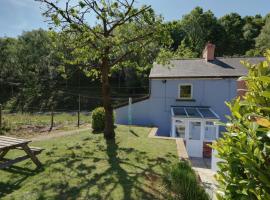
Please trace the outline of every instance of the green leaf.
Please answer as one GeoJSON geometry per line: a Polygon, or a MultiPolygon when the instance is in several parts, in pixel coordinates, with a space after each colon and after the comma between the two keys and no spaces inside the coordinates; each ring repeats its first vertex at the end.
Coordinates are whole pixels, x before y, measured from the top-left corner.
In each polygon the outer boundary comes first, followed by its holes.
{"type": "Polygon", "coordinates": [[[54,14],[50,16],[52,17],[51,18],[55,25],[58,26],[60,25],[60,21],[58,17],[58,15],[54,14]]]}
{"type": "Polygon", "coordinates": [[[264,91],[260,94],[263,94],[261,95],[267,98],[270,98],[270,91],[264,91]]]}
{"type": "Polygon", "coordinates": [[[79,4],[81,8],[84,8],[86,5],[84,2],[80,1],[79,4]]]}
{"type": "Polygon", "coordinates": [[[258,77],[257,79],[264,82],[269,83],[270,83],[270,77],[268,76],[260,76],[262,77],[258,77]]]}

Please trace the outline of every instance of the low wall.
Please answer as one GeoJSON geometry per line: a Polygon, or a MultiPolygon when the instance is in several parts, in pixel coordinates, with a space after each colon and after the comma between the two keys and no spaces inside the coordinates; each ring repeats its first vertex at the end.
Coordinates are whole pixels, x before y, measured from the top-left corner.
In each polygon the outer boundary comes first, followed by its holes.
{"type": "MultiPolygon", "coordinates": [[[[146,100],[145,100],[138,102],[132,104],[132,125],[149,126],[153,125],[152,124],[152,119],[150,116],[151,113],[149,111],[149,99],[148,99],[146,100]]],[[[126,106],[120,107],[115,109],[116,117],[116,123],[119,124],[128,125],[129,121],[128,120],[128,105],[124,105],[126,106]]]]}

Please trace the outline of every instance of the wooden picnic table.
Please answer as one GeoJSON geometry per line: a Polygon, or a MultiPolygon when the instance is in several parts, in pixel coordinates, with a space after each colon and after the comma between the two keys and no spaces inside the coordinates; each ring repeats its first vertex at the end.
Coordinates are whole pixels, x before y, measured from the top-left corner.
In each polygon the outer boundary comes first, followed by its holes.
{"type": "Polygon", "coordinates": [[[43,149],[34,147],[29,147],[28,144],[32,141],[30,140],[21,139],[10,137],[4,136],[0,136],[0,169],[6,168],[17,163],[30,158],[36,165],[38,168],[42,166],[41,162],[40,162],[36,156],[37,155],[41,153],[43,149]],[[16,149],[23,150],[26,154],[26,155],[18,157],[14,159],[8,159],[4,158],[7,153],[11,150],[13,150],[16,149]]]}

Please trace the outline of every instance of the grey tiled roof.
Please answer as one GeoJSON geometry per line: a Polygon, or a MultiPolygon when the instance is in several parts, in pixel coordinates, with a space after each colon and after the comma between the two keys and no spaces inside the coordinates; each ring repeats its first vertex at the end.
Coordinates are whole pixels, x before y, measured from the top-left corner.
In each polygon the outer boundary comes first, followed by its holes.
{"type": "Polygon", "coordinates": [[[262,57],[237,57],[239,58],[233,57],[225,57],[221,58],[217,58],[213,61],[208,61],[208,62],[203,59],[197,59],[175,60],[171,60],[171,65],[165,66],[155,63],[152,69],[149,77],[152,78],[192,78],[215,77],[239,77],[247,74],[247,69],[239,62],[242,60],[247,61],[254,64],[259,63],[265,59],[262,57]]]}

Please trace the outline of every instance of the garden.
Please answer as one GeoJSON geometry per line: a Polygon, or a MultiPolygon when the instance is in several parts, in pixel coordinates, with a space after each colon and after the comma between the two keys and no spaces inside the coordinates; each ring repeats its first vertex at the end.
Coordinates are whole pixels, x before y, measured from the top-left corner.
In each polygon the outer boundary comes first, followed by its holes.
{"type": "MultiPolygon", "coordinates": [[[[116,130],[116,140],[105,141],[102,134],[94,134],[89,131],[82,132],[76,135],[32,143],[35,146],[43,147],[46,150],[38,157],[43,164],[43,169],[39,170],[35,170],[34,164],[30,161],[23,162],[15,167],[9,168],[1,172],[0,195],[3,199],[19,199],[23,197],[27,199],[119,199],[166,199],[165,189],[162,185],[162,177],[163,169],[169,164],[177,162],[177,158],[175,141],[156,140],[152,140],[147,137],[151,128],[118,126],[116,130]]],[[[17,156],[14,153],[6,157],[17,156]]]]}

